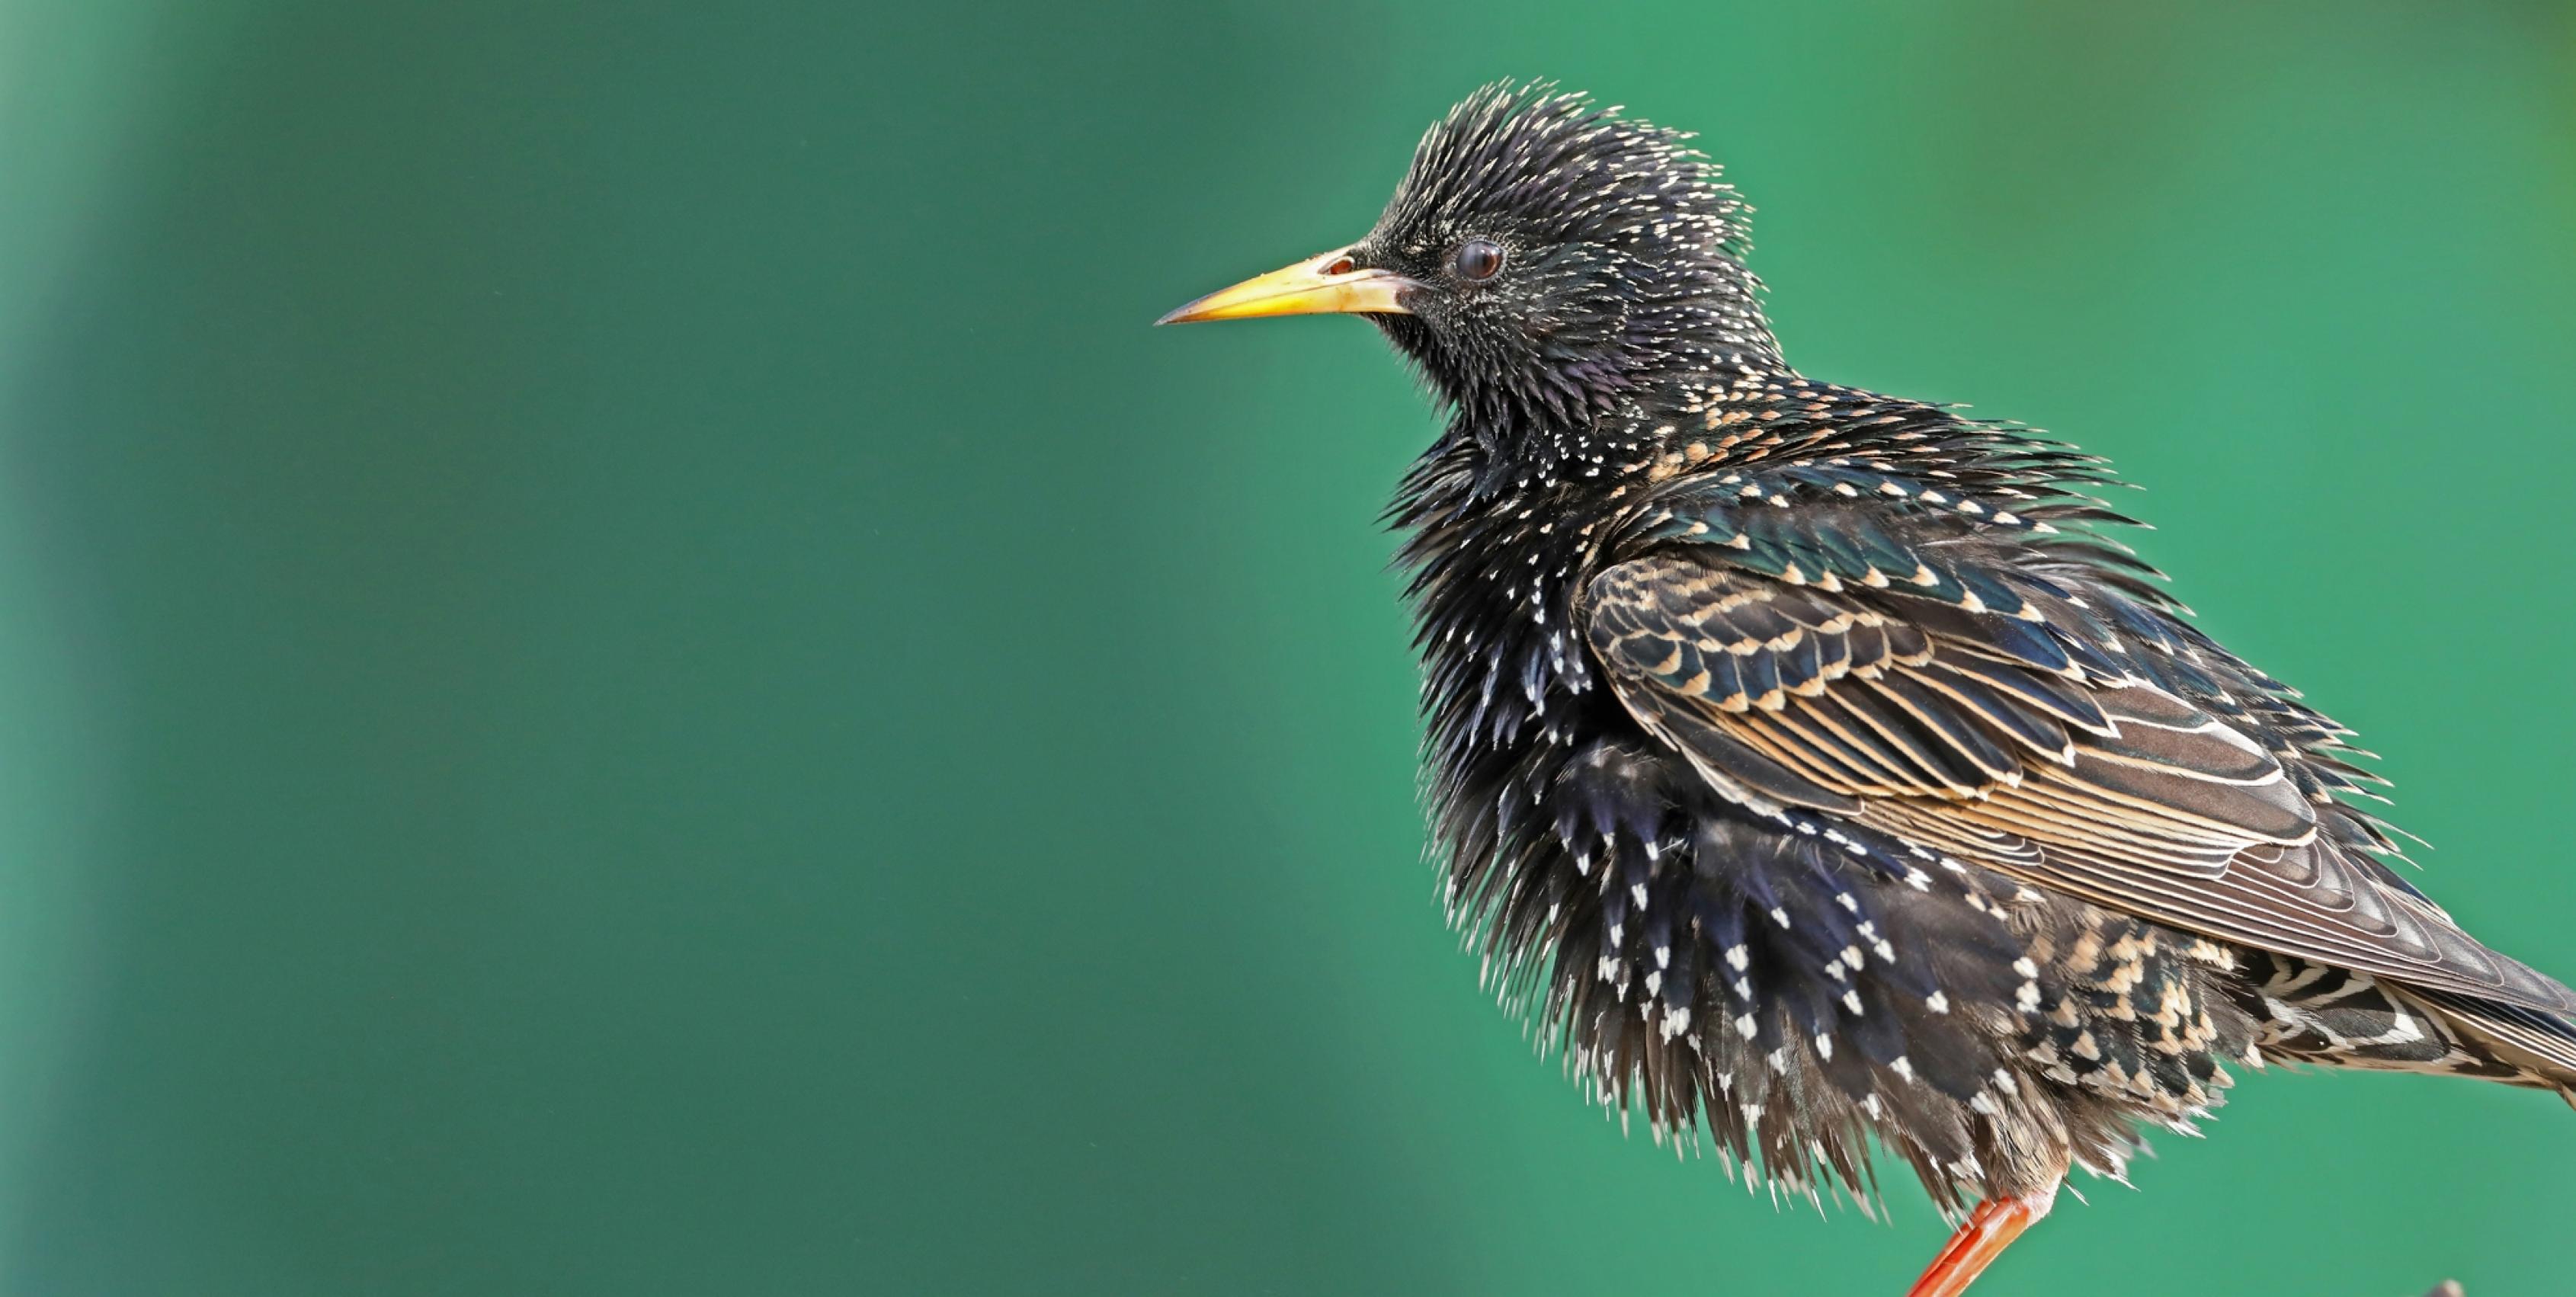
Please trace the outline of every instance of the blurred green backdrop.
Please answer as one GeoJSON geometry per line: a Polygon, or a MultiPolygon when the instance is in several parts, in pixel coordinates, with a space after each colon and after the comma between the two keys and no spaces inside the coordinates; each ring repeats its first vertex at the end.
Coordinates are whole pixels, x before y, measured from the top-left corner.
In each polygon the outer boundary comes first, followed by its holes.
{"type": "MultiPolygon", "coordinates": [[[[2438,894],[2491,942],[2576,976],[2566,745],[2576,714],[2564,483],[2576,468],[2576,19],[2560,4],[1811,4],[1023,5],[971,13],[826,0],[600,1],[0,0],[0,989],[0,1283],[18,1293],[1894,1293],[1941,1234],[1909,1189],[1892,1226],[1779,1212],[1603,1121],[1488,1003],[1439,918],[1413,800],[1412,668],[1374,511],[1431,421],[1371,329],[1335,320],[1153,332],[1162,308],[1363,230],[1427,120],[1483,79],[1547,73],[1700,132],[1760,206],[1757,256],[1792,356],[1807,372],[2039,422],[2119,458],[2203,621],[2389,751],[2438,894]]],[[[2546,1098],[2454,1082],[2271,1076],[2243,1086],[2222,1123],[2036,1233],[1979,1292],[2408,1294],[2455,1273],[2480,1297],[2566,1292],[2576,1119],[2546,1098]]]]}

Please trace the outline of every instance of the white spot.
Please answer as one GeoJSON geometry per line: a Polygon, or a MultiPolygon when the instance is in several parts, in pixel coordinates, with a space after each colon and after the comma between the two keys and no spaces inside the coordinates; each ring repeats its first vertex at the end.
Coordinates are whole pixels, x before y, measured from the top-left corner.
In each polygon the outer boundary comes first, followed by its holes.
{"type": "Polygon", "coordinates": [[[1740,1036],[1750,1040],[1756,1033],[1756,1021],[1752,1014],[1748,1013],[1738,1017],[1735,1021],[1734,1025],[1740,1036]]]}
{"type": "Polygon", "coordinates": [[[1939,1014],[1947,1014],[1950,1010],[1950,1005],[1945,993],[1936,990],[1926,1000],[1927,1007],[1933,1012],[1939,1014]]]}

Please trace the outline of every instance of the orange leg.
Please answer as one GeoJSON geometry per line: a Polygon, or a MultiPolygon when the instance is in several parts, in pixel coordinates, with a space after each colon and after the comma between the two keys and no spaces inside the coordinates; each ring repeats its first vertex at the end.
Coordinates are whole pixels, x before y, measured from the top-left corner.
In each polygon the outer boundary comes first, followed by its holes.
{"type": "Polygon", "coordinates": [[[2016,1198],[1989,1199],[1980,1203],[1908,1293],[1906,1297],[1959,1297],[2023,1230],[2047,1215],[2054,1202],[2056,1188],[2053,1184],[2047,1191],[2016,1198]]]}

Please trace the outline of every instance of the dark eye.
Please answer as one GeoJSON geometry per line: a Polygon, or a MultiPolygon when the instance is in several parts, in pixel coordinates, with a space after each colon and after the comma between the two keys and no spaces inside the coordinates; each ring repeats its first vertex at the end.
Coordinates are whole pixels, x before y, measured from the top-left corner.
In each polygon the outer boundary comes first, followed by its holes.
{"type": "Polygon", "coordinates": [[[1503,247],[1489,240],[1479,238],[1468,240],[1460,245],[1454,256],[1455,271],[1460,278],[1473,282],[1488,280],[1498,273],[1503,264],[1505,256],[1503,247]]]}

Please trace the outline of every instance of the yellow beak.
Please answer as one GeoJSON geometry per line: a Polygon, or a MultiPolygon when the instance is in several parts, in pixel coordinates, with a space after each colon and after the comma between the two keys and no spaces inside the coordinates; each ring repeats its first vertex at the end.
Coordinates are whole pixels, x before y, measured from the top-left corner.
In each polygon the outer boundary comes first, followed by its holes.
{"type": "Polygon", "coordinates": [[[1261,275],[1192,301],[1156,320],[1157,325],[1165,324],[1321,313],[1412,313],[1398,300],[1401,291],[1420,286],[1417,282],[1387,270],[1353,268],[1348,249],[1338,249],[1267,274],[1261,275]]]}

